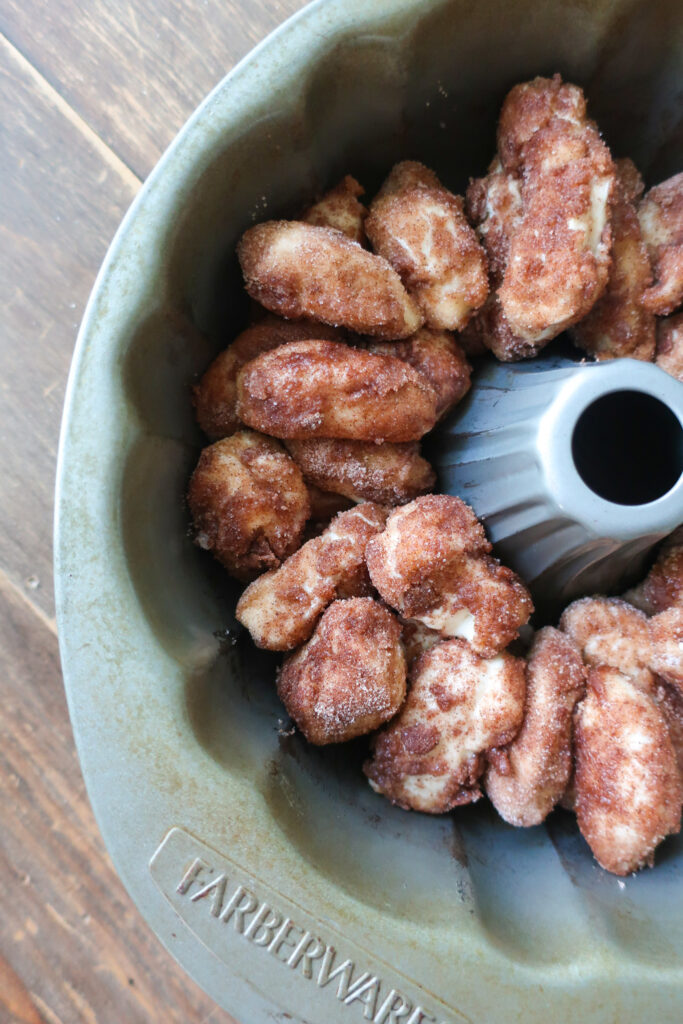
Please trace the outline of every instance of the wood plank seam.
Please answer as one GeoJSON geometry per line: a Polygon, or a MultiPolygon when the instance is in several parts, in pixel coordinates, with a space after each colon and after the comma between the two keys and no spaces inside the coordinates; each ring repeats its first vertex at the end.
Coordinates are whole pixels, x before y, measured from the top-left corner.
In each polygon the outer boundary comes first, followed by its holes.
{"type": "Polygon", "coordinates": [[[57,629],[56,620],[50,617],[37,605],[30,598],[17,583],[9,577],[1,566],[0,569],[0,586],[4,586],[12,592],[39,620],[55,637],[58,635],[57,629]]]}
{"type": "Polygon", "coordinates": [[[111,166],[121,178],[137,191],[142,183],[142,179],[118,155],[102,138],[89,123],[80,116],[77,112],[65,99],[58,90],[25,56],[4,33],[0,33],[0,49],[7,51],[25,71],[35,84],[38,92],[43,95],[46,101],[51,104],[79,131],[85,136],[103,160],[111,166]]]}

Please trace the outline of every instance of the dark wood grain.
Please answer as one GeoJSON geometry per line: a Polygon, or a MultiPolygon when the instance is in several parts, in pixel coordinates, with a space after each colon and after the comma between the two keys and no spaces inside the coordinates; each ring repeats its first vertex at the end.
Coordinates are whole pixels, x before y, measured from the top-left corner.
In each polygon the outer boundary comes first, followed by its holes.
{"type": "Polygon", "coordinates": [[[52,516],[55,464],[64,392],[71,354],[82,312],[99,265],[117,225],[140,183],[7,42],[0,39],[0,105],[3,111],[0,187],[0,308],[2,312],[2,342],[0,346],[0,480],[0,567],[49,618],[53,616],[52,559],[52,516]]]}
{"type": "Polygon", "coordinates": [[[0,924],[0,1024],[229,1024],[232,1019],[203,994],[165,952],[131,903],[108,860],[86,796],[69,725],[58,658],[52,593],[51,542],[54,475],[62,404],[70,358],[84,306],[107,247],[140,182],[200,99],[249,47],[301,4],[300,0],[236,0],[103,2],[4,0],[0,16],[0,139],[0,708],[0,876],[4,881],[0,924]]]}
{"type": "Polygon", "coordinates": [[[56,635],[38,621],[30,605],[0,575],[0,704],[3,710],[0,727],[0,874],[4,884],[0,927],[0,1021],[15,1024],[151,1024],[204,1024],[209,1014],[212,1024],[229,1024],[230,1019],[182,973],[141,920],[111,866],[93,820],[73,744],[60,674],[56,635]]]}
{"type": "Polygon", "coordinates": [[[24,0],[4,0],[0,14],[0,30],[25,55],[138,176],[145,177],[195,106],[253,45],[291,14],[304,6],[303,0],[193,0],[130,0],[94,0],[80,4],[72,0],[51,0],[46,4],[24,0]]]}
{"type": "Polygon", "coordinates": [[[32,997],[19,977],[6,960],[0,954],[0,1019],[7,1019],[20,1024],[45,1024],[44,1019],[39,1013],[32,997]]]}

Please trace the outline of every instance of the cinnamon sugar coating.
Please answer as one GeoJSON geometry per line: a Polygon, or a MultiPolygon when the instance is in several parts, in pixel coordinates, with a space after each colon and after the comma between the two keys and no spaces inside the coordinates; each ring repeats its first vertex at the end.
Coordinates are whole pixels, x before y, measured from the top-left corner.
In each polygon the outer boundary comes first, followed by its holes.
{"type": "Polygon", "coordinates": [[[657,333],[655,362],[661,368],[683,383],[683,312],[657,321],[657,333]]]}
{"type": "Polygon", "coordinates": [[[284,345],[251,361],[238,374],[238,415],[248,425],[276,437],[299,440],[320,437],[356,440],[402,442],[418,440],[436,423],[437,394],[423,376],[403,361],[392,356],[374,354],[336,342],[308,340],[284,345]]]}
{"type": "Polygon", "coordinates": [[[504,170],[500,160],[497,156],[491,164],[485,177],[471,180],[466,193],[466,209],[468,217],[476,226],[476,230],[485,250],[493,287],[498,287],[502,282],[509,258],[510,242],[512,236],[521,223],[524,211],[520,179],[515,175],[504,170]]]}
{"type": "Polygon", "coordinates": [[[665,611],[659,613],[649,620],[651,647],[650,669],[667,682],[676,686],[683,696],[683,607],[675,605],[665,611]]]}
{"type": "Polygon", "coordinates": [[[194,524],[196,544],[210,550],[232,575],[247,582],[264,570],[277,568],[299,545],[310,510],[308,492],[300,470],[277,441],[251,431],[243,430],[204,449],[189,484],[188,502],[194,524]]]}
{"type": "Polygon", "coordinates": [[[453,639],[439,644],[420,657],[411,668],[408,696],[398,715],[374,740],[371,759],[363,766],[372,788],[403,808],[432,813],[443,813],[457,806],[477,800],[481,795],[479,781],[484,768],[486,751],[511,741],[522,723],[525,686],[523,662],[504,652],[489,660],[482,659],[463,640],[453,639]]]}
{"type": "Polygon", "coordinates": [[[394,444],[390,443],[376,444],[372,442],[320,438],[300,441],[289,441],[286,448],[302,471],[307,482],[312,482],[318,487],[356,501],[371,501],[391,507],[403,504],[430,490],[436,482],[436,475],[428,462],[421,457],[418,443],[394,444]]]}
{"type": "Polygon", "coordinates": [[[652,188],[646,193],[638,209],[638,215],[643,238],[647,246],[654,273],[654,283],[644,294],[643,303],[655,315],[666,315],[675,311],[683,302],[683,171],[652,188]]]}
{"type": "Polygon", "coordinates": [[[660,548],[657,558],[646,578],[639,584],[623,594],[625,600],[649,615],[654,615],[675,605],[683,605],[683,527],[678,527],[664,542],[660,548]]]}
{"type": "Polygon", "coordinates": [[[322,534],[308,541],[284,562],[280,568],[262,576],[245,589],[237,605],[236,617],[249,631],[256,645],[271,650],[290,651],[308,640],[322,612],[336,598],[368,595],[371,589],[364,558],[365,547],[370,537],[383,529],[388,510],[371,503],[366,503],[336,516],[322,534]]]}
{"type": "Polygon", "coordinates": [[[588,123],[577,125],[564,119],[552,119],[525,143],[521,153],[523,216],[511,239],[508,263],[498,295],[502,310],[513,333],[534,342],[547,341],[585,316],[603,292],[608,279],[611,241],[610,213],[615,183],[615,168],[608,150],[594,127],[588,123]]]}
{"type": "Polygon", "coordinates": [[[212,441],[229,436],[242,426],[236,410],[237,400],[237,375],[242,366],[263,353],[269,351],[289,342],[307,339],[344,340],[344,332],[336,328],[309,320],[289,321],[267,314],[264,318],[240,333],[229,346],[216,357],[193,390],[193,398],[197,420],[200,427],[212,441]]]}
{"type": "Polygon", "coordinates": [[[576,810],[579,827],[598,862],[605,869],[622,876],[653,863],[655,847],[668,835],[679,832],[683,792],[675,754],[664,715],[651,697],[626,676],[614,669],[603,666],[591,670],[588,679],[587,695],[577,709],[575,737],[576,767],[576,810]]]}
{"type": "Polygon", "coordinates": [[[458,498],[447,495],[428,495],[394,511],[390,516],[385,530],[368,549],[367,556],[371,574],[384,599],[404,615],[414,618],[413,611],[420,611],[431,604],[433,596],[438,596],[451,576],[451,568],[462,556],[489,554],[491,546],[480,523],[471,508],[458,498]],[[423,594],[423,586],[429,590],[423,594]]]}
{"type": "Polygon", "coordinates": [[[389,517],[385,531],[370,541],[366,554],[371,579],[381,596],[405,618],[415,619],[446,636],[463,636],[480,655],[489,657],[508,645],[518,634],[519,627],[528,621],[533,608],[529,593],[517,575],[488,555],[490,545],[472,510],[458,498],[445,495],[428,495],[396,510],[389,517]]]}
{"type": "Polygon", "coordinates": [[[339,231],[296,221],[271,221],[257,225],[245,232],[238,245],[238,254],[248,293],[269,310],[292,319],[307,317],[334,325],[340,325],[360,334],[366,334],[389,340],[407,337],[423,325],[424,319],[413,299],[407,293],[395,271],[381,256],[371,254],[339,231]]]}
{"type": "Polygon", "coordinates": [[[618,160],[617,165],[617,183],[611,216],[613,241],[611,254],[612,260],[608,281],[604,292],[587,315],[572,328],[572,338],[579,347],[601,360],[623,357],[652,361],[655,353],[655,316],[643,306],[643,295],[653,280],[648,252],[642,237],[634,199],[639,190],[637,170],[630,160],[618,160]]]}
{"type": "Polygon", "coordinates": [[[572,770],[572,718],[575,706],[585,692],[585,670],[578,651],[570,639],[556,629],[546,627],[536,634],[527,662],[526,679],[527,683],[523,723],[516,737],[506,746],[489,752],[489,766],[485,779],[486,793],[501,817],[515,826],[532,826],[542,822],[558,802],[567,788],[572,770]]]}
{"type": "Polygon", "coordinates": [[[490,351],[501,361],[515,361],[534,358],[551,338],[527,339],[514,333],[503,312],[497,292],[492,292],[484,305],[459,336],[460,342],[466,352],[472,356],[490,351]]]}
{"type": "Polygon", "coordinates": [[[338,230],[355,242],[362,244],[365,240],[364,222],[368,211],[358,198],[364,194],[364,188],[350,175],[346,175],[339,183],[323,195],[321,199],[307,209],[302,218],[308,224],[332,228],[338,230]]]}
{"type": "Polygon", "coordinates": [[[347,741],[375,730],[395,715],[404,701],[406,690],[406,664],[401,642],[401,629],[395,617],[385,607],[369,597],[333,602],[324,613],[309,641],[285,661],[278,678],[278,693],[290,715],[308,741],[317,745],[347,741]]]}
{"type": "Polygon", "coordinates": [[[503,169],[508,172],[518,173],[523,165],[523,149],[527,142],[540,130],[548,125],[551,120],[560,120],[579,126],[585,122],[587,115],[585,98],[581,88],[572,84],[563,82],[559,73],[550,78],[537,77],[530,81],[518,84],[510,90],[504,101],[499,118],[497,137],[498,149],[503,169]]]}
{"type": "Polygon", "coordinates": [[[488,293],[488,279],[485,255],[464,215],[463,200],[446,189],[431,170],[414,161],[405,161],[395,166],[371,205],[365,228],[373,247],[396,269],[409,292],[416,300],[425,318],[426,326],[436,329],[458,330],[465,326],[474,311],[482,305],[488,293]]]}
{"type": "Polygon", "coordinates": [[[516,176],[503,170],[500,160],[495,157],[485,177],[471,180],[466,195],[466,207],[469,218],[475,226],[487,256],[491,279],[491,291],[486,302],[458,337],[467,352],[478,353],[489,350],[501,361],[513,361],[535,356],[543,344],[514,334],[502,310],[498,296],[508,262],[511,239],[522,221],[523,207],[520,181],[516,176]]]}
{"type": "Polygon", "coordinates": [[[423,328],[405,341],[386,343],[370,343],[366,349],[375,354],[391,355],[408,363],[426,379],[437,394],[437,420],[443,418],[464,396],[470,389],[471,368],[460,343],[451,333],[423,328]]]}
{"type": "Polygon", "coordinates": [[[679,774],[683,781],[683,693],[681,689],[658,678],[656,681],[652,696],[664,716],[674,751],[676,756],[679,774]]]}
{"type": "Polygon", "coordinates": [[[618,670],[632,679],[635,684],[646,690],[652,689],[653,681],[650,665],[652,658],[650,631],[647,617],[624,600],[616,598],[592,597],[577,600],[567,607],[560,618],[559,628],[570,636],[579,649],[586,664],[590,666],[608,666],[618,670]]]}

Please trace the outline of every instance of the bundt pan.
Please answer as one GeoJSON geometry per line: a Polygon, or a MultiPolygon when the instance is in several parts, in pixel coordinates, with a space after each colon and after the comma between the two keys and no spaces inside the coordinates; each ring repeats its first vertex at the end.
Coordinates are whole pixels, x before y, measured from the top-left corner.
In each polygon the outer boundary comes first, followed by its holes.
{"type": "MultiPolygon", "coordinates": [[[[88,789],[108,849],[135,902],[166,947],[215,1000],[246,1024],[293,1020],[314,1024],[374,1020],[378,1024],[434,1022],[678,1022],[683,1015],[683,841],[670,838],[657,853],[657,868],[620,880],[598,869],[571,816],[556,811],[542,828],[512,829],[483,802],[439,818],[400,811],[372,792],[360,771],[363,744],[317,751],[289,732],[273,686],[274,660],[245,642],[228,643],[237,589],[190,540],[183,493],[202,441],[189,402],[189,384],[246,321],[246,304],[234,255],[236,239],[254,221],[295,212],[318,191],[350,171],[372,192],[393,162],[406,156],[424,160],[457,193],[472,175],[483,173],[493,153],[496,113],[514,82],[557,71],[581,85],[615,155],[631,155],[651,184],[682,168],[683,10],[678,0],[517,0],[320,0],[283,26],[218,86],[184,128],[147,182],[112,244],[88,306],[73,364],[61,442],[57,511],[56,578],[62,656],[71,714],[88,789]]],[[[646,546],[667,527],[648,520],[646,546]]],[[[450,427],[466,453],[471,431],[450,427]]],[[[620,519],[621,538],[641,535],[620,519]]],[[[638,364],[626,367],[637,391],[638,364]]],[[[507,502],[503,475],[498,513],[507,502]]]]}

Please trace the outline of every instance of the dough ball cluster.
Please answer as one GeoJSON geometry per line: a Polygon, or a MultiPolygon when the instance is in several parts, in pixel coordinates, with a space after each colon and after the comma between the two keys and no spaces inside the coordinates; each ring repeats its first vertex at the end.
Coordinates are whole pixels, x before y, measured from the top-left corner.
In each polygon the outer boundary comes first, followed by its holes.
{"type": "Polygon", "coordinates": [[[458,497],[438,494],[436,477],[420,441],[463,400],[471,386],[471,359],[490,353],[503,362],[534,357],[563,330],[590,358],[649,360],[683,380],[683,173],[647,190],[632,160],[612,158],[578,88],[555,75],[515,85],[503,102],[491,166],[458,197],[425,165],[409,159],[395,165],[374,198],[349,174],[294,219],[258,223],[243,234],[237,252],[251,306],[251,321],[214,360],[192,390],[197,422],[211,443],[201,453],[187,493],[195,540],[245,586],[236,616],[257,646],[284,655],[276,686],[285,708],[306,740],[319,746],[370,736],[365,773],[373,790],[406,809],[439,814],[487,795],[503,819],[519,828],[540,824],[557,804],[571,809],[599,864],[620,875],[652,863],[657,844],[681,827],[683,753],[683,526],[664,543],[648,577],[621,597],[589,596],[566,607],[557,625],[531,630],[532,599],[523,581],[497,560],[476,513],[458,497]]]}

